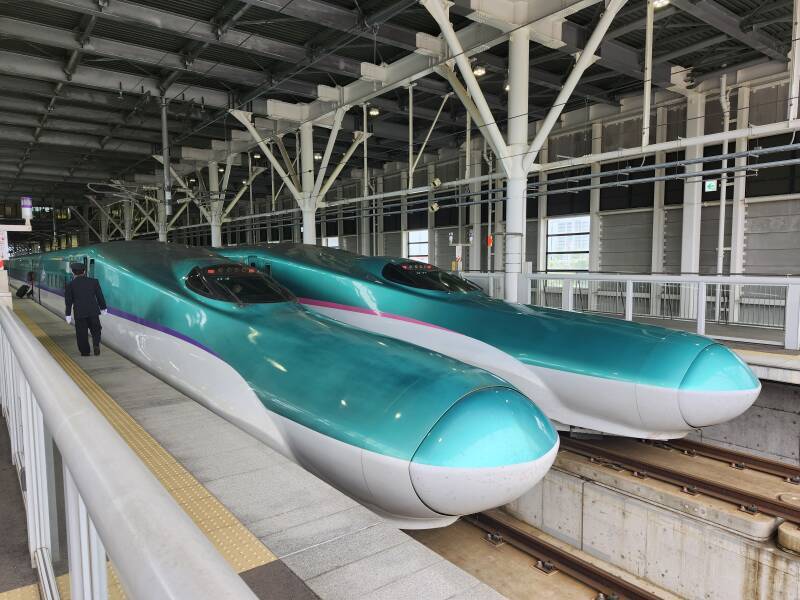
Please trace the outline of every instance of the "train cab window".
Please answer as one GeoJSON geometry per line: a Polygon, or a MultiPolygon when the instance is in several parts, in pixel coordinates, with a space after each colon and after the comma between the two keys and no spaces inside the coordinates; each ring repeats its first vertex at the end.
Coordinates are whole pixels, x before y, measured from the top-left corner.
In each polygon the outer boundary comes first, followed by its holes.
{"type": "Polygon", "coordinates": [[[197,293],[217,300],[242,304],[258,304],[290,301],[294,299],[288,291],[266,277],[254,267],[239,265],[220,265],[193,269],[187,277],[186,282],[188,288],[197,293]]]}
{"type": "Polygon", "coordinates": [[[415,262],[408,262],[404,263],[389,263],[382,269],[382,275],[389,281],[414,288],[449,293],[461,293],[480,292],[481,288],[471,282],[438,269],[430,264],[415,262]]]}
{"type": "Polygon", "coordinates": [[[194,269],[187,277],[186,281],[187,287],[196,293],[206,296],[210,296],[212,295],[210,290],[201,276],[199,269],[194,269]]]}

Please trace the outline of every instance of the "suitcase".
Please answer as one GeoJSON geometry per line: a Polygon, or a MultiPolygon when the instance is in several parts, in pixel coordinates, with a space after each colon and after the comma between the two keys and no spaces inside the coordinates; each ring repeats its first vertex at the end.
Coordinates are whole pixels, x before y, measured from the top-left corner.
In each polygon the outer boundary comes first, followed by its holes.
{"type": "Polygon", "coordinates": [[[28,294],[30,288],[28,285],[24,284],[17,289],[16,296],[19,298],[24,298],[26,294],[28,294]]]}

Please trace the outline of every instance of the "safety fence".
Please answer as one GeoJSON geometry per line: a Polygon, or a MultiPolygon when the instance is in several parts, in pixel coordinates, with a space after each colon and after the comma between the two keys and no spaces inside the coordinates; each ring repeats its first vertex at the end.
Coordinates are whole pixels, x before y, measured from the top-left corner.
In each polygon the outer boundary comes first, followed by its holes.
{"type": "MultiPolygon", "coordinates": [[[[775,345],[794,350],[800,349],[800,277],[752,276],[647,275],[595,273],[527,273],[519,276],[519,301],[537,306],[604,315],[694,332],[723,340],[775,345]]],[[[495,298],[503,298],[505,273],[464,272],[463,276],[475,283],[495,298]]]]}
{"type": "Polygon", "coordinates": [[[46,600],[64,597],[83,600],[105,600],[112,591],[122,591],[129,599],[228,598],[255,598],[253,593],[113,428],[84,393],[10,309],[0,305],[0,405],[9,430],[12,463],[16,467],[25,505],[29,549],[32,565],[38,570],[40,595],[46,600]]]}

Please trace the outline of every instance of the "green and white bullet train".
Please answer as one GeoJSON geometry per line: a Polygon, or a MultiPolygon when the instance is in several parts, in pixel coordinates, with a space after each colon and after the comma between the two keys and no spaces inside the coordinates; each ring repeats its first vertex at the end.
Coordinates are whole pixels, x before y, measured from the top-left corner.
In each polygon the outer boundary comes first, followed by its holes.
{"type": "Polygon", "coordinates": [[[260,272],[203,249],[152,242],[117,242],[17,258],[9,262],[13,284],[21,285],[33,271],[36,283],[33,299],[62,316],[64,312],[63,292],[72,262],[86,262],[89,274],[99,279],[110,310],[102,318],[103,342],[302,466],[405,528],[445,526],[461,515],[499,506],[523,494],[543,477],[555,458],[559,438],[547,418],[531,401],[507,383],[485,371],[413,345],[358,330],[313,313],[300,305],[290,293],[260,272]]]}
{"type": "Polygon", "coordinates": [[[294,293],[302,303],[321,314],[366,330],[407,341],[487,370],[513,384],[534,401],[560,429],[587,429],[614,435],[666,440],[683,436],[693,429],[725,422],[744,412],[758,398],[760,382],[736,353],[706,337],[613,318],[508,303],[488,297],[476,285],[423,263],[396,258],[366,257],[339,250],[313,246],[284,244],[266,247],[236,247],[219,250],[224,256],[269,272],[274,279],[294,293]]]}

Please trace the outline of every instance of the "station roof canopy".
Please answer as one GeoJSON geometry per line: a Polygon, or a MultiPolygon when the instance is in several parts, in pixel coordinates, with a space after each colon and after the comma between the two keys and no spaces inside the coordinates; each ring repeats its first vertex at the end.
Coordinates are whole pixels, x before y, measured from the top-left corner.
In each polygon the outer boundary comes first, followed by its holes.
{"type": "MultiPolygon", "coordinates": [[[[89,182],[154,173],[153,154],[161,151],[160,95],[167,97],[171,143],[178,148],[211,149],[213,140],[228,140],[240,124],[225,114],[225,108],[240,107],[266,119],[271,117],[267,99],[291,104],[318,102],[320,88],[336,90],[375,75],[366,65],[389,65],[418,52],[419,32],[438,37],[438,27],[422,5],[410,0],[6,0],[0,4],[0,201],[13,201],[22,193],[69,203],[80,201],[89,182]]],[[[684,69],[690,85],[734,66],[786,60],[791,38],[792,2],[788,0],[659,0],[655,18],[654,85],[667,88],[672,67],[684,69]]],[[[631,0],[617,17],[601,47],[600,58],[587,72],[567,108],[603,103],[617,104],[622,96],[641,93],[646,1],[631,0]]],[[[548,109],[603,9],[604,3],[585,1],[565,18],[557,47],[531,43],[531,118],[541,117],[548,109]]],[[[396,86],[370,101],[381,113],[371,120],[370,161],[376,166],[391,160],[404,160],[407,137],[408,94],[404,86],[396,86]]],[[[507,42],[501,41],[473,55],[474,65],[485,67],[480,81],[495,115],[505,115],[507,42]]],[[[424,138],[449,84],[432,72],[417,79],[414,91],[414,135],[424,138]]],[[[454,96],[446,102],[429,147],[455,146],[464,140],[465,110],[454,96]]],[[[470,0],[457,0],[449,12],[457,32],[476,23],[470,0]]],[[[343,131],[360,128],[360,106],[353,106],[343,131]]],[[[327,130],[318,127],[320,149],[327,130]]],[[[347,148],[349,136],[339,143],[336,151],[347,148]]],[[[286,135],[286,146],[294,147],[294,135],[286,135]]]]}

